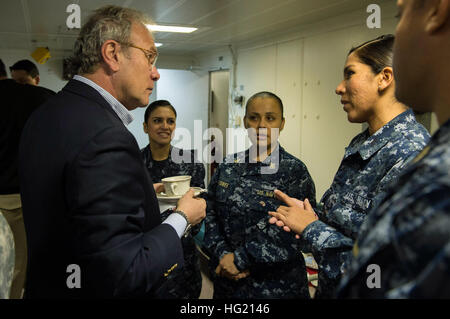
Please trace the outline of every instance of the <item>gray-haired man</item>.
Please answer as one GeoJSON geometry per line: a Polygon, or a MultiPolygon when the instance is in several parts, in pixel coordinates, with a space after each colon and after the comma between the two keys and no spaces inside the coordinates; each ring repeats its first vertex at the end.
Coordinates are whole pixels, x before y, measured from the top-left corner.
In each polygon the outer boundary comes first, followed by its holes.
{"type": "Polygon", "coordinates": [[[129,110],[147,105],[155,82],[160,78],[155,65],[157,54],[153,37],[145,25],[148,21],[143,15],[135,10],[108,5],[95,11],[80,31],[72,61],[77,74],[56,97],[52,99],[33,115],[24,131],[20,149],[20,170],[25,224],[29,243],[29,263],[30,269],[26,293],[26,297],[158,297],[158,290],[163,288],[164,278],[174,269],[183,265],[183,254],[180,238],[191,224],[197,224],[205,217],[205,200],[193,198],[193,191],[188,192],[178,203],[176,212],[172,214],[161,224],[160,212],[151,179],[144,166],[136,140],[125,126],[133,120],[129,110]]]}

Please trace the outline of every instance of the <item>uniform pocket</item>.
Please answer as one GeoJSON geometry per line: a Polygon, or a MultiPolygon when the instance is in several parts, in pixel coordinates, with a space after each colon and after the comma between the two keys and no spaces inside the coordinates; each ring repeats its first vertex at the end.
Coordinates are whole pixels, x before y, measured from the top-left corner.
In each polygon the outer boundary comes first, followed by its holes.
{"type": "Polygon", "coordinates": [[[219,180],[215,188],[215,192],[213,194],[209,194],[208,197],[207,204],[209,209],[214,209],[217,216],[221,216],[221,218],[228,218],[230,214],[230,209],[232,205],[230,202],[230,197],[233,191],[230,183],[225,181],[219,180]]]}
{"type": "Polygon", "coordinates": [[[256,185],[250,190],[247,205],[247,224],[249,227],[257,225],[257,223],[262,221],[265,227],[267,223],[266,219],[271,218],[268,214],[269,211],[275,211],[282,203],[276,199],[273,192],[275,188],[268,185],[260,185],[256,185]]]}
{"type": "Polygon", "coordinates": [[[370,206],[372,201],[371,198],[369,198],[360,194],[359,194],[355,192],[349,191],[347,192],[341,196],[341,200],[340,201],[343,206],[350,208],[361,213],[366,213],[370,206]]]}
{"type": "Polygon", "coordinates": [[[228,198],[229,198],[231,191],[230,183],[226,181],[219,180],[216,188],[215,197],[215,201],[218,202],[222,203],[226,203],[228,198]]]}

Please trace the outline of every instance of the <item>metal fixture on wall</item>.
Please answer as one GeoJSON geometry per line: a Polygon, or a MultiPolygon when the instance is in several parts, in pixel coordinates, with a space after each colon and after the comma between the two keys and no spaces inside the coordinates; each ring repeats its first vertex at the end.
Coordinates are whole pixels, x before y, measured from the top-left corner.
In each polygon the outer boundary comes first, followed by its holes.
{"type": "Polygon", "coordinates": [[[238,92],[237,87],[236,79],[237,67],[237,55],[235,51],[233,49],[232,45],[228,45],[229,49],[231,53],[232,61],[232,65],[233,81],[232,86],[231,101],[233,105],[238,105],[243,108],[244,100],[244,96],[243,96],[238,92]]]}

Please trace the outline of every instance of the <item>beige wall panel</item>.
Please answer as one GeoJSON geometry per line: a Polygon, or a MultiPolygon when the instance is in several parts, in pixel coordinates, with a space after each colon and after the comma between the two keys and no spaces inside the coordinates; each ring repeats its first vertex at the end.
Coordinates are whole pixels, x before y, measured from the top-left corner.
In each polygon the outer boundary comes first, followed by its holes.
{"type": "Polygon", "coordinates": [[[260,91],[274,91],[276,87],[276,63],[277,59],[276,54],[276,48],[275,44],[270,46],[264,47],[239,53],[238,57],[237,78],[237,85],[238,89],[246,98],[246,100],[252,95],[260,91]],[[243,90],[239,89],[243,85],[243,90]]]}
{"type": "Polygon", "coordinates": [[[281,145],[291,154],[299,158],[301,157],[300,139],[301,131],[301,105],[302,75],[301,70],[302,40],[296,40],[283,43],[277,45],[277,53],[276,88],[275,93],[282,99],[284,107],[285,126],[279,138],[281,145]]]}

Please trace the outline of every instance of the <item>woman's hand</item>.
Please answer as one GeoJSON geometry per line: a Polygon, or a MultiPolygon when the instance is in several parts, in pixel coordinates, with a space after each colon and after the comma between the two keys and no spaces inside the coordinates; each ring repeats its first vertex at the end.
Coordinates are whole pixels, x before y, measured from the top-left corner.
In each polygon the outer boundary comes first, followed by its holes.
{"type": "Polygon", "coordinates": [[[275,224],[279,227],[283,227],[284,231],[290,232],[291,230],[297,234],[295,238],[298,238],[307,226],[318,219],[318,217],[315,213],[308,199],[306,199],[303,202],[297,199],[290,197],[284,193],[278,190],[275,190],[275,196],[286,204],[288,206],[280,206],[276,212],[268,212],[273,217],[269,219],[269,223],[275,224]]]}
{"type": "Polygon", "coordinates": [[[250,274],[248,270],[245,270],[241,272],[239,271],[234,263],[234,253],[228,253],[223,256],[218,265],[215,271],[217,275],[225,277],[231,280],[235,280],[235,281],[246,277],[250,274]]]}

